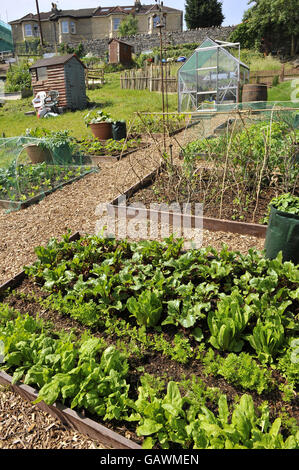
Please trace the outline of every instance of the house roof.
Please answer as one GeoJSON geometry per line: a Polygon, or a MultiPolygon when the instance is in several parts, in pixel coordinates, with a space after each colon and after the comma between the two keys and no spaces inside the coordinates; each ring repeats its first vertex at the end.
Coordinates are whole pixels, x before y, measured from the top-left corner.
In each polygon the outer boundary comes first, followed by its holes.
{"type": "MultiPolygon", "coordinates": [[[[137,15],[142,14],[146,14],[155,10],[158,10],[158,7],[155,3],[150,5],[140,5],[137,8],[135,5],[129,6],[100,7],[96,8],[87,8],[75,10],[52,10],[48,12],[41,12],[40,17],[41,21],[48,21],[52,19],[56,19],[65,17],[82,18],[105,16],[108,16],[112,14],[132,14],[137,15]]],[[[9,22],[9,24],[14,24],[21,23],[25,21],[38,21],[38,15],[36,14],[30,13],[19,19],[9,22]]],[[[182,12],[180,10],[165,6],[163,6],[163,12],[182,12]]]]}
{"type": "Polygon", "coordinates": [[[85,66],[78,58],[75,54],[66,54],[68,55],[60,56],[55,56],[50,58],[42,59],[39,60],[32,65],[29,69],[29,70],[34,69],[41,67],[46,67],[56,65],[62,65],[68,62],[71,58],[75,57],[82,65],[82,66],[86,68],[85,66]]]}

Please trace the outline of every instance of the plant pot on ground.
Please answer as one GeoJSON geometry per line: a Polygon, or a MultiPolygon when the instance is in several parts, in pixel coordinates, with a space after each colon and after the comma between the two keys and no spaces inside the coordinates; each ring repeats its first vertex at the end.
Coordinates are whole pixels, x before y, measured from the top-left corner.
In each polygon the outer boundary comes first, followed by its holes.
{"type": "MultiPolygon", "coordinates": [[[[50,164],[59,164],[57,165],[71,164],[73,160],[73,156],[75,149],[74,138],[70,136],[68,130],[56,131],[51,131],[37,127],[36,129],[27,129],[26,133],[26,137],[32,137],[39,140],[35,142],[30,142],[29,145],[34,144],[40,151],[44,153],[44,159],[33,162],[34,163],[40,163],[44,161],[50,164]]],[[[41,158],[43,158],[41,154],[41,158]]]]}
{"type": "Polygon", "coordinates": [[[52,158],[50,151],[46,148],[44,148],[37,144],[28,144],[24,146],[24,147],[32,163],[35,164],[45,162],[49,162],[53,159],[52,158]]]}
{"type": "Polygon", "coordinates": [[[99,140],[107,140],[112,138],[112,124],[113,120],[111,118],[109,114],[101,110],[92,110],[86,115],[84,117],[85,124],[90,128],[95,138],[99,140]]]}

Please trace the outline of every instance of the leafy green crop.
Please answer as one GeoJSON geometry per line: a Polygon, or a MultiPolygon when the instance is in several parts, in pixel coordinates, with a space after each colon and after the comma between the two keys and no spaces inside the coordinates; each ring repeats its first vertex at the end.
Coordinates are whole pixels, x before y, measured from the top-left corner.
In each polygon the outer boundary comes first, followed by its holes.
{"type": "Polygon", "coordinates": [[[272,206],[281,211],[284,212],[291,214],[299,215],[299,197],[291,194],[292,193],[285,193],[287,194],[282,194],[272,199],[269,204],[268,207],[267,215],[260,222],[265,224],[268,223],[271,207],[272,206]]]}
{"type": "Polygon", "coordinates": [[[74,242],[51,240],[47,246],[35,249],[39,259],[30,267],[25,267],[25,272],[36,279],[50,293],[44,302],[46,307],[71,316],[89,326],[104,325],[110,315],[114,314],[129,321],[132,316],[140,326],[164,328],[171,324],[185,333],[191,340],[209,342],[218,350],[233,352],[240,352],[246,343],[254,353],[267,355],[268,359],[282,354],[290,333],[296,326],[295,312],[299,277],[298,268],[289,262],[282,263],[281,255],[270,261],[251,249],[247,255],[229,252],[225,247],[219,253],[210,248],[181,253],[181,243],[171,239],[160,244],[155,242],[132,243],[90,236],[74,242]],[[262,325],[277,324],[278,320],[281,325],[277,339],[261,340],[262,325]]]}
{"type": "Polygon", "coordinates": [[[4,326],[0,325],[0,339],[4,341],[5,349],[4,368],[9,370],[14,369],[13,384],[23,379],[25,384],[37,385],[40,390],[35,404],[43,400],[48,404],[52,404],[58,399],[63,401],[70,400],[71,408],[84,408],[92,413],[102,416],[104,420],[119,419],[126,414],[129,387],[125,380],[128,370],[128,363],[125,356],[112,346],[107,347],[102,340],[85,334],[78,343],[65,336],[56,340],[44,331],[42,322],[36,321],[28,315],[20,316],[14,322],[10,321],[4,326]]]}
{"type": "Polygon", "coordinates": [[[101,142],[95,138],[93,139],[89,139],[81,140],[78,144],[79,150],[85,155],[118,155],[129,150],[137,148],[140,144],[140,139],[124,139],[118,140],[110,139],[101,142]]]}
{"type": "Polygon", "coordinates": [[[63,165],[48,165],[45,163],[30,165],[18,164],[12,163],[8,168],[4,169],[0,168],[0,199],[4,200],[19,201],[24,201],[46,191],[52,190],[60,184],[84,174],[90,171],[90,167],[78,167],[76,168],[63,165]]]}
{"type": "Polygon", "coordinates": [[[254,327],[252,335],[249,338],[250,345],[254,348],[257,353],[258,358],[263,362],[272,361],[277,354],[284,343],[285,338],[284,333],[284,329],[282,324],[279,318],[276,318],[275,321],[269,321],[263,324],[259,319],[255,327],[254,327]]]}
{"type": "Polygon", "coordinates": [[[228,354],[225,358],[219,355],[215,355],[214,351],[210,348],[206,353],[202,359],[202,361],[205,367],[205,373],[208,374],[219,375],[225,378],[226,381],[231,384],[239,385],[246,390],[256,390],[258,394],[262,394],[263,392],[272,390],[274,387],[274,380],[270,371],[266,367],[259,364],[257,362],[254,358],[247,353],[243,352],[239,354],[232,353],[228,354]]]}
{"type": "Polygon", "coordinates": [[[210,342],[215,348],[228,351],[240,352],[244,343],[241,338],[241,334],[245,328],[250,318],[251,312],[250,307],[244,300],[237,290],[233,290],[232,294],[226,296],[222,295],[220,300],[217,305],[217,310],[214,312],[210,312],[208,316],[208,323],[211,334],[210,342]]]}
{"type": "Polygon", "coordinates": [[[149,327],[157,325],[161,315],[162,309],[162,304],[160,296],[158,291],[143,291],[139,296],[137,300],[135,297],[130,297],[127,301],[127,307],[128,309],[136,319],[139,325],[144,325],[149,327]]]}

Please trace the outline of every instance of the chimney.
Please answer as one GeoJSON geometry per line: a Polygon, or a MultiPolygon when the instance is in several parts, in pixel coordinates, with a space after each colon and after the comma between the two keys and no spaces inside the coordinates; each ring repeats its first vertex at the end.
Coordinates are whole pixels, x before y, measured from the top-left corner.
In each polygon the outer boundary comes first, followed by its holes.
{"type": "Polygon", "coordinates": [[[141,1],[139,0],[135,0],[135,6],[134,4],[136,12],[138,12],[141,8],[141,1]]]}

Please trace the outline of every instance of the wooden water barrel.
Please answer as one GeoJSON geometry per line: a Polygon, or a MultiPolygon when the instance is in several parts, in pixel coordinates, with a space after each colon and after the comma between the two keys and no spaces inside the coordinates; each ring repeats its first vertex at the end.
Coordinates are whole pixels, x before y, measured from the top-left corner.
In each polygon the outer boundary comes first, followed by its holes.
{"type": "Polygon", "coordinates": [[[267,91],[267,85],[265,84],[245,84],[243,85],[242,98],[242,102],[267,101],[268,96],[267,91]]]}

